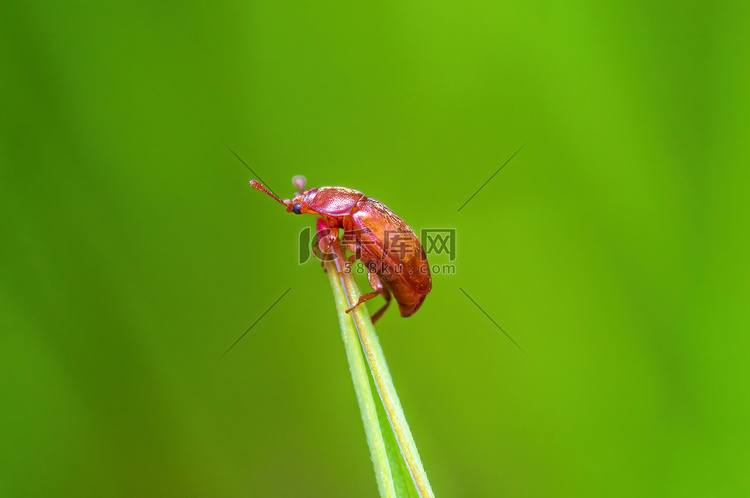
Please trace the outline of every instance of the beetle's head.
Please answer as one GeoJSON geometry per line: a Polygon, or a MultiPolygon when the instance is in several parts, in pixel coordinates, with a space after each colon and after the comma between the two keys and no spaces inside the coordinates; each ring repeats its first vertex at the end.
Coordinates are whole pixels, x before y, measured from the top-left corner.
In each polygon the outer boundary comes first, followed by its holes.
{"type": "Polygon", "coordinates": [[[305,189],[306,180],[304,176],[297,175],[292,178],[292,183],[297,187],[298,191],[287,206],[287,212],[293,212],[296,214],[302,214],[308,212],[309,207],[317,193],[317,188],[306,190],[305,189]]]}
{"type": "Polygon", "coordinates": [[[298,193],[291,199],[282,200],[275,195],[257,180],[251,180],[250,185],[257,189],[262,191],[278,202],[286,207],[287,212],[292,212],[296,214],[302,214],[308,212],[308,208],[317,193],[318,188],[304,190],[305,184],[305,178],[302,176],[295,176],[292,181],[298,189],[298,193]]]}

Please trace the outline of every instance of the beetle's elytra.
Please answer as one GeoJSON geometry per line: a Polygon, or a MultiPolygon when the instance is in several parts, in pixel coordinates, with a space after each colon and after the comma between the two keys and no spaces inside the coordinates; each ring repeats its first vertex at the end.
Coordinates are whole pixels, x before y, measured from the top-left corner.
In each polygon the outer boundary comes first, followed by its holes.
{"type": "Polygon", "coordinates": [[[350,310],[382,293],[386,301],[385,305],[372,316],[373,324],[381,317],[390,304],[391,294],[396,299],[402,317],[411,316],[419,309],[432,287],[429,266],[425,252],[418,238],[405,222],[382,203],[355,190],[342,187],[323,187],[304,190],[304,177],[295,177],[294,182],[300,191],[290,200],[281,200],[269,191],[259,181],[253,180],[249,183],[287,207],[287,212],[297,214],[310,213],[320,215],[325,221],[334,237],[338,235],[338,229],[344,229],[343,242],[346,248],[354,254],[354,258],[360,259],[367,269],[368,280],[374,291],[361,296],[350,310]]]}

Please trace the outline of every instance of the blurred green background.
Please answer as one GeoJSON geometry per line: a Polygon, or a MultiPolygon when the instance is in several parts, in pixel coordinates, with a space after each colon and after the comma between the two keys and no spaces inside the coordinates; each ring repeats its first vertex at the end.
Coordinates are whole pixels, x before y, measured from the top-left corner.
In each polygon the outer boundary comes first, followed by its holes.
{"type": "Polygon", "coordinates": [[[418,314],[405,320],[392,308],[377,327],[433,488],[438,496],[741,496],[750,492],[748,223],[750,80],[747,2],[397,2],[160,2],[96,3],[74,2],[6,2],[0,10],[0,236],[0,496],[377,496],[377,490],[352,388],[329,285],[317,261],[297,265],[297,236],[315,218],[287,215],[280,206],[246,184],[253,176],[223,145],[228,144],[282,197],[292,194],[291,175],[306,174],[310,186],[337,185],[355,188],[384,202],[414,228],[456,228],[456,275],[433,275],[433,290],[418,314]],[[290,291],[222,361],[219,356],[290,287],[290,291]],[[523,355],[460,290],[464,290],[528,352],[523,355]],[[523,144],[525,148],[461,210],[461,205],[523,144]]]}

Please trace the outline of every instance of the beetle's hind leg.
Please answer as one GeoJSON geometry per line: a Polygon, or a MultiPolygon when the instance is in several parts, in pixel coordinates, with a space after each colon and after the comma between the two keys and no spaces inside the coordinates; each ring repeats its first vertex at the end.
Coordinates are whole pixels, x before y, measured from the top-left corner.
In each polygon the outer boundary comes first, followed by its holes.
{"type": "Polygon", "coordinates": [[[373,324],[380,318],[389,306],[391,298],[391,294],[389,290],[383,286],[382,282],[376,274],[372,272],[367,272],[368,280],[374,291],[361,295],[356,303],[346,311],[348,313],[366,301],[376,297],[380,294],[382,294],[386,301],[385,305],[374,314],[371,318],[373,324]]]}
{"type": "Polygon", "coordinates": [[[382,317],[382,316],[388,308],[390,304],[391,298],[391,292],[387,289],[383,288],[382,294],[385,299],[385,304],[373,315],[371,319],[373,324],[382,317]]]}

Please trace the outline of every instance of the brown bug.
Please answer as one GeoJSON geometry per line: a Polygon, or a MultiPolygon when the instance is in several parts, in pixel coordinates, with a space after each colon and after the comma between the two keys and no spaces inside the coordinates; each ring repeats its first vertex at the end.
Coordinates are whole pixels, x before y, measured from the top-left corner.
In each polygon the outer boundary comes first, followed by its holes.
{"type": "Polygon", "coordinates": [[[320,215],[331,230],[331,237],[337,237],[339,228],[344,230],[343,242],[347,249],[354,253],[349,262],[360,259],[367,269],[368,280],[374,291],[362,295],[349,311],[382,293],[386,301],[385,305],[372,316],[372,323],[376,322],[388,308],[392,294],[399,306],[401,317],[412,316],[419,309],[432,286],[429,266],[425,252],[418,238],[405,222],[382,203],[355,190],[342,187],[322,187],[305,190],[305,178],[297,176],[292,180],[300,191],[290,200],[281,200],[256,180],[250,181],[251,186],[264,192],[286,207],[287,212],[298,214],[309,213],[320,215]]]}

